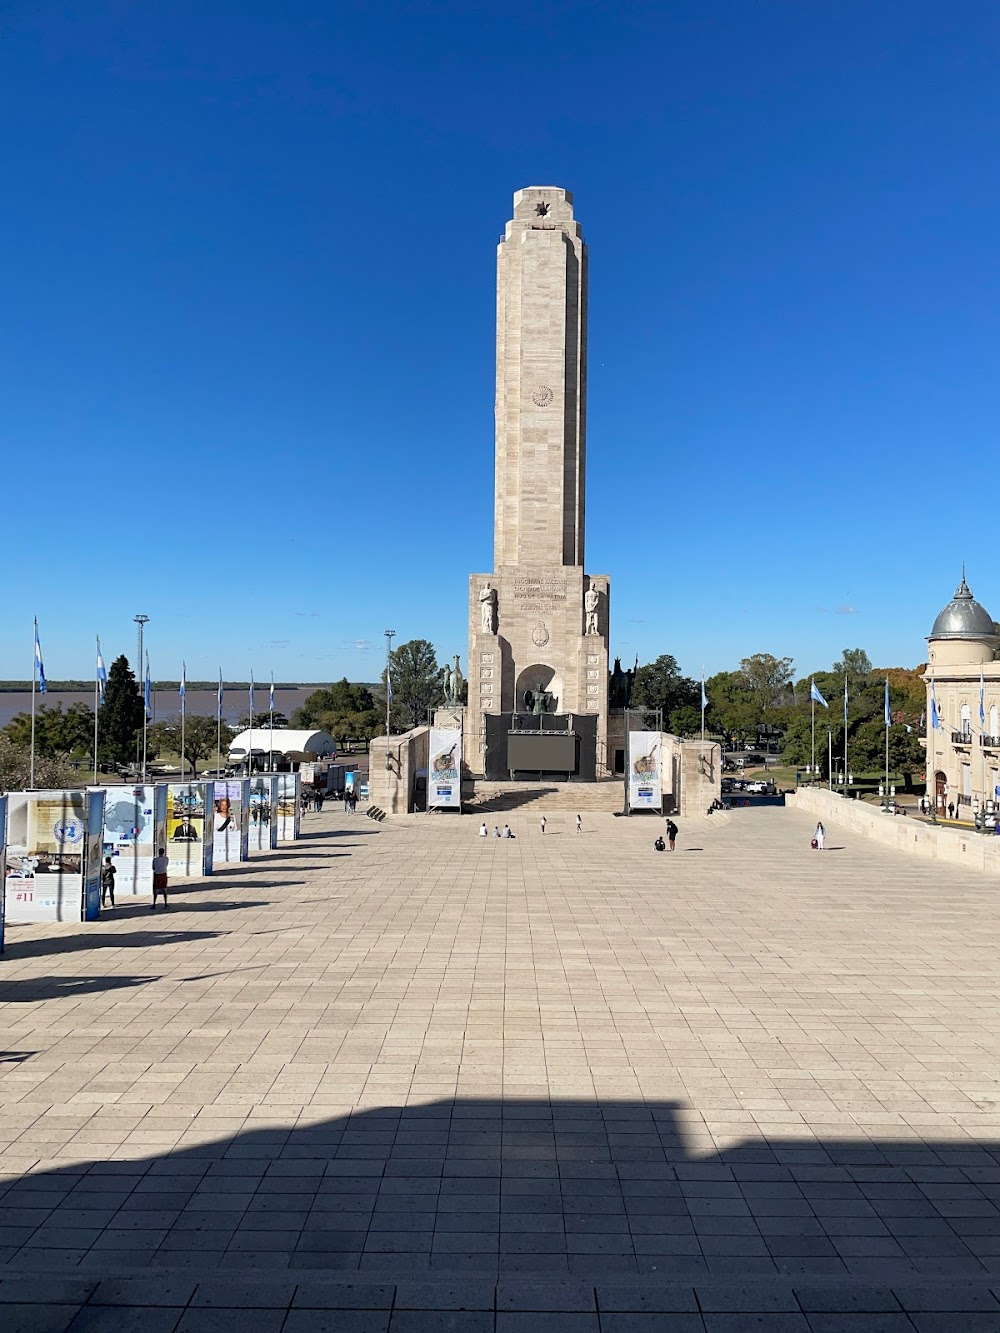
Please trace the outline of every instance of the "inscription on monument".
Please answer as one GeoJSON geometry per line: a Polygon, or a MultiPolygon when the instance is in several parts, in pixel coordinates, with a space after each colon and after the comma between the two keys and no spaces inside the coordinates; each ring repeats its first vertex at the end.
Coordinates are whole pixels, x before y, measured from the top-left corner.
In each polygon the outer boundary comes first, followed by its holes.
{"type": "Polygon", "coordinates": [[[567,601],[567,579],[556,576],[525,576],[515,576],[513,592],[515,604],[520,609],[531,611],[553,611],[561,608],[567,601]]]}

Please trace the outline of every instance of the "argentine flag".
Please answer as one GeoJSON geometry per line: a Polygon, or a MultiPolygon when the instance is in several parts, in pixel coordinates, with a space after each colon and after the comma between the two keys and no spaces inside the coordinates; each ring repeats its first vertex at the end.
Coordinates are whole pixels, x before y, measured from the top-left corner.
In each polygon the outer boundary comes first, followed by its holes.
{"type": "Polygon", "coordinates": [[[182,716],[186,711],[186,664],[182,662],[182,672],[179,689],[181,709],[182,716]]]}
{"type": "Polygon", "coordinates": [[[34,661],[37,671],[39,692],[43,694],[47,693],[47,688],[40,644],[37,617],[34,622],[34,661]]]}
{"type": "Polygon", "coordinates": [[[274,688],[273,673],[272,671],[271,676],[269,696],[269,712],[273,714],[274,708],[274,688]]]}
{"type": "Polygon", "coordinates": [[[709,702],[707,696],[705,688],[704,678],[702,678],[701,687],[701,709],[703,713],[706,710],[709,702]]]}
{"type": "Polygon", "coordinates": [[[829,707],[827,702],[812,679],[810,685],[810,700],[820,704],[824,709],[829,707]]]}
{"type": "Polygon", "coordinates": [[[889,684],[888,679],[886,677],[884,695],[884,717],[886,729],[891,726],[891,717],[889,695],[889,684]]]}
{"type": "Polygon", "coordinates": [[[249,697],[249,709],[250,719],[249,723],[251,730],[253,726],[254,702],[254,682],[252,670],[250,674],[249,697]]]}
{"type": "Polygon", "coordinates": [[[934,681],[932,679],[931,684],[931,727],[936,730],[940,728],[942,724],[937,705],[934,681]]]}
{"type": "Polygon", "coordinates": [[[221,718],[223,707],[224,692],[222,672],[220,667],[219,672],[219,680],[217,698],[217,704],[218,716],[221,718]]]}
{"type": "Polygon", "coordinates": [[[107,672],[101,650],[99,638],[98,636],[97,643],[96,678],[98,687],[100,704],[105,702],[105,690],[107,679],[107,672]]]}
{"type": "Polygon", "coordinates": [[[147,652],[145,666],[144,697],[144,706],[147,719],[151,713],[151,687],[149,659],[147,652]]]}

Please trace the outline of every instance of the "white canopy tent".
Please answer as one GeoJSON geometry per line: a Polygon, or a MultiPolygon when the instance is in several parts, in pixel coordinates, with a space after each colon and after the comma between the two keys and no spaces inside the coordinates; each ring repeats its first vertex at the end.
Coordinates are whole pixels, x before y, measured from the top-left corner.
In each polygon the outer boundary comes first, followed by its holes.
{"type": "Polygon", "coordinates": [[[287,762],[312,762],[318,759],[336,756],[336,742],[327,732],[320,730],[308,730],[272,729],[264,726],[240,732],[230,744],[229,755],[231,762],[244,763],[252,743],[252,754],[279,754],[287,762]]]}

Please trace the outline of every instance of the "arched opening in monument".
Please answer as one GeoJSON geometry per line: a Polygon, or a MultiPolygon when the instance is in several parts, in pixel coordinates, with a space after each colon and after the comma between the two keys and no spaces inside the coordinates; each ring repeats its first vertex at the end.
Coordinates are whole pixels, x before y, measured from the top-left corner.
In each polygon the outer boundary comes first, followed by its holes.
{"type": "Polygon", "coordinates": [[[562,675],[548,664],[536,663],[518,672],[515,685],[514,712],[519,713],[545,715],[565,712],[564,701],[564,684],[562,675]]]}

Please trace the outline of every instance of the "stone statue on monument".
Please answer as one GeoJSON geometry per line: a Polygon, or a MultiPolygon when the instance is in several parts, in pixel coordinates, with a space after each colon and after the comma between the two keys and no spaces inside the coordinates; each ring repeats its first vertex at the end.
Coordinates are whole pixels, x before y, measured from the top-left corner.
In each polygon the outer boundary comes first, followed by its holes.
{"type": "Polygon", "coordinates": [[[464,684],[464,678],[459,665],[460,659],[458,653],[454,657],[454,666],[446,666],[444,670],[444,687],[446,704],[451,707],[458,707],[462,705],[462,696],[464,684]]]}
{"type": "Polygon", "coordinates": [[[585,595],[584,603],[586,612],[585,635],[599,635],[598,620],[598,614],[600,603],[600,591],[595,587],[591,586],[585,595]]]}
{"type": "Polygon", "coordinates": [[[540,716],[555,711],[558,701],[554,695],[540,683],[536,691],[526,690],[524,694],[525,709],[533,716],[540,716]]]}
{"type": "Polygon", "coordinates": [[[482,633],[491,635],[496,633],[497,617],[497,592],[488,581],[480,587],[479,600],[481,608],[482,624],[482,633]]]}

